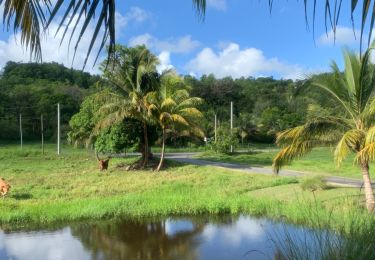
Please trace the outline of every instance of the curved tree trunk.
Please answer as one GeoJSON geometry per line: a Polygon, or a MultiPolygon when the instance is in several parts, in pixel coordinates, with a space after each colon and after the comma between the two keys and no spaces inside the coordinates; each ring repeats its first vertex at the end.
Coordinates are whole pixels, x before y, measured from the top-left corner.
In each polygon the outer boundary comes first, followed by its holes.
{"type": "Polygon", "coordinates": [[[162,148],[160,160],[159,164],[156,170],[159,171],[160,171],[160,170],[162,166],[164,161],[165,151],[165,130],[163,127],[162,134],[162,148]]]}
{"type": "Polygon", "coordinates": [[[364,184],[364,188],[366,201],[366,206],[368,210],[369,213],[374,213],[375,205],[375,199],[373,191],[370,177],[369,172],[369,167],[368,162],[363,162],[365,163],[361,163],[361,169],[363,177],[364,184]]]}
{"type": "Polygon", "coordinates": [[[147,166],[149,157],[149,153],[148,138],[147,124],[145,121],[143,126],[144,138],[144,149],[143,154],[143,166],[141,167],[145,168],[147,166]]]}

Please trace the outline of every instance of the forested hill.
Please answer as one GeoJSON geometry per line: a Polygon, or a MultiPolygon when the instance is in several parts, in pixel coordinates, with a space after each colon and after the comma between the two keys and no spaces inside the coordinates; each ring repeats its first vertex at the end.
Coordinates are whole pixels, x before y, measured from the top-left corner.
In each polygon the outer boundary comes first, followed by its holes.
{"type": "Polygon", "coordinates": [[[13,140],[18,140],[20,135],[19,130],[19,116],[22,115],[22,120],[23,136],[25,140],[32,140],[39,139],[41,134],[40,128],[41,122],[41,114],[44,118],[45,136],[46,140],[54,138],[56,134],[56,125],[57,103],[61,104],[61,119],[63,134],[67,130],[69,121],[72,115],[78,112],[80,105],[87,94],[91,92],[90,88],[98,81],[99,76],[94,76],[82,71],[71,69],[57,63],[24,63],[8,62],[1,72],[0,83],[0,139],[13,140]]]}
{"type": "Polygon", "coordinates": [[[90,74],[82,71],[68,68],[60,64],[56,63],[18,63],[9,61],[6,65],[2,71],[1,80],[2,85],[32,84],[38,81],[57,82],[72,86],[76,86],[87,89],[96,82],[99,78],[99,76],[90,74]]]}

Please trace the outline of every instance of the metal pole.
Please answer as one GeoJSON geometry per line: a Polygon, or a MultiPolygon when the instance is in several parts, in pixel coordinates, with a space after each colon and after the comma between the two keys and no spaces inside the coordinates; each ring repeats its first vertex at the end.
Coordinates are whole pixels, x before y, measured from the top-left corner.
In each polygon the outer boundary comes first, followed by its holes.
{"type": "Polygon", "coordinates": [[[44,130],[43,119],[43,115],[41,115],[41,137],[42,151],[42,155],[44,155],[44,130]]]}
{"type": "Polygon", "coordinates": [[[22,126],[22,116],[23,115],[19,114],[19,125],[20,135],[20,139],[21,151],[23,147],[23,141],[22,126]]]}
{"type": "Polygon", "coordinates": [[[60,105],[58,102],[57,107],[57,153],[59,156],[61,152],[60,143],[60,105]]]}
{"type": "MultiPolygon", "coordinates": [[[[230,128],[231,132],[231,136],[233,133],[233,102],[231,102],[230,105],[230,124],[231,130],[230,128]]],[[[231,145],[230,152],[233,153],[233,145],[231,145]]]]}
{"type": "Polygon", "coordinates": [[[214,130],[215,134],[214,132],[215,138],[215,144],[217,140],[217,115],[215,112],[214,123],[214,130]]]}

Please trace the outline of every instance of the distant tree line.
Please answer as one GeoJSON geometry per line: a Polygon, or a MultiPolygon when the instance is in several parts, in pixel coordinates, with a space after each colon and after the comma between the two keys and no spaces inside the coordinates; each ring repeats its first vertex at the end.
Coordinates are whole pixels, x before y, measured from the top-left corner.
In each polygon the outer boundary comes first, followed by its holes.
{"type": "MultiPolygon", "coordinates": [[[[252,141],[270,143],[274,141],[277,132],[299,125],[304,123],[312,111],[316,112],[328,97],[321,92],[309,87],[309,81],[303,80],[297,81],[268,78],[244,78],[234,79],[230,77],[218,79],[213,75],[204,75],[198,79],[191,76],[185,76],[184,80],[192,87],[191,96],[201,97],[204,101],[199,108],[204,114],[201,126],[207,138],[214,138],[214,118],[216,113],[219,127],[228,128],[230,117],[230,102],[234,101],[234,125],[239,141],[245,143],[252,141]]],[[[62,127],[64,136],[69,130],[69,122],[72,116],[78,112],[84,97],[103,89],[103,80],[100,88],[95,85],[101,77],[77,70],[70,69],[56,63],[22,63],[8,62],[3,69],[0,80],[0,134],[0,140],[17,140],[19,136],[18,116],[21,112],[23,120],[24,139],[29,140],[36,140],[40,138],[40,114],[44,115],[45,134],[47,139],[56,137],[56,103],[61,103],[62,127]]],[[[198,144],[202,144],[203,140],[192,139],[187,137],[172,137],[166,140],[167,144],[181,146],[193,141],[198,144]]],[[[320,113],[331,113],[326,108],[320,113]]],[[[333,113],[336,108],[332,108],[333,113]]]]}
{"type": "Polygon", "coordinates": [[[44,121],[45,136],[46,140],[54,138],[56,134],[56,125],[57,103],[61,103],[61,119],[63,134],[68,130],[68,123],[72,115],[78,112],[80,106],[85,96],[93,90],[89,90],[99,78],[88,73],[77,70],[67,68],[62,65],[55,63],[24,63],[8,62],[2,70],[0,80],[0,140],[17,140],[19,137],[19,115],[22,114],[22,120],[23,136],[25,140],[35,140],[40,138],[40,118],[43,113],[44,121]]]}

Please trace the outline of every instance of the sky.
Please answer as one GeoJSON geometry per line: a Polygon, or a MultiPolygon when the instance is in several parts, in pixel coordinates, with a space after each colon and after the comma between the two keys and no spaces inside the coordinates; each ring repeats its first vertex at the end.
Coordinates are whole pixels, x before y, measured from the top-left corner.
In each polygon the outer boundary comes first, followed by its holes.
{"type": "MultiPolygon", "coordinates": [[[[219,78],[230,76],[235,78],[244,77],[269,77],[289,79],[302,79],[312,74],[328,71],[332,59],[342,66],[342,51],[344,47],[359,51],[359,39],[360,13],[356,12],[354,16],[354,35],[350,17],[349,1],[343,5],[335,42],[332,31],[325,29],[323,0],[318,2],[314,36],[312,30],[312,6],[308,6],[310,22],[306,25],[303,1],[291,0],[274,1],[271,14],[266,0],[207,0],[207,8],[204,21],[197,16],[191,0],[126,0],[117,2],[116,23],[117,43],[129,46],[144,44],[159,57],[160,63],[157,70],[173,68],[180,74],[188,74],[198,77],[204,74],[213,74],[219,78]]],[[[65,42],[60,46],[61,31],[55,36],[58,20],[50,25],[48,32],[43,36],[42,45],[43,61],[54,61],[78,69],[82,68],[91,34],[84,35],[74,60],[72,58],[73,48],[65,42]]],[[[20,34],[4,30],[0,37],[0,68],[9,60],[20,62],[30,62],[30,55],[20,43],[20,34]]],[[[99,73],[98,64],[94,65],[96,46],[85,70],[94,73],[99,73]]],[[[90,25],[87,32],[92,32],[95,25],[90,25]]]]}

